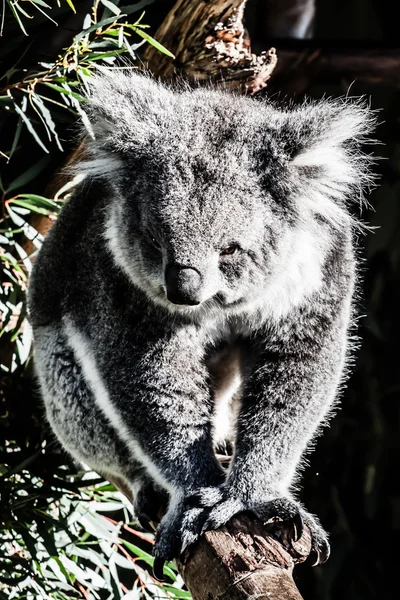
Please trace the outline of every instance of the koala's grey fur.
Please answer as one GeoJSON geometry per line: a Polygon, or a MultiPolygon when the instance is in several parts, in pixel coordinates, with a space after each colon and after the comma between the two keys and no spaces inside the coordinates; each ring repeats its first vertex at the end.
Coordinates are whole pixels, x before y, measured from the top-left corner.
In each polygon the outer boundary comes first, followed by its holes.
{"type": "Polygon", "coordinates": [[[324,100],[289,109],[211,89],[170,89],[144,76],[116,73],[99,76],[93,81],[88,113],[94,137],[86,140],[87,157],[79,166],[86,177],[63,208],[34,265],[29,296],[29,310],[34,332],[36,368],[50,424],[64,446],[75,458],[102,472],[123,477],[134,492],[136,510],[142,522],[155,518],[151,511],[165,497],[170,505],[159,527],[156,548],[158,575],[164,559],[176,557],[206,529],[219,527],[241,510],[251,510],[265,521],[275,517],[293,520],[300,535],[302,520],[309,526],[320,562],[329,556],[327,537],[319,523],[293,498],[293,484],[303,455],[335,401],[345,372],[355,279],[354,237],[358,226],[347,206],[371,183],[370,158],[359,149],[374,124],[370,112],[360,103],[324,100]],[[229,472],[222,471],[214,449],[227,441],[235,448],[229,472]]]}

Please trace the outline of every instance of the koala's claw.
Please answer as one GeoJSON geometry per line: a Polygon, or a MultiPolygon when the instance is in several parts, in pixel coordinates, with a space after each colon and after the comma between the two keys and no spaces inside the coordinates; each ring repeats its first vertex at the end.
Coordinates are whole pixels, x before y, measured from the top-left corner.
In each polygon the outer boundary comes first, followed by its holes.
{"type": "Polygon", "coordinates": [[[272,523],[278,520],[292,524],[292,540],[296,543],[302,536],[305,525],[310,530],[311,538],[311,555],[314,561],[313,566],[321,565],[328,560],[330,553],[330,548],[328,540],[328,536],[316,518],[309,513],[298,503],[285,497],[270,501],[263,506],[252,510],[258,517],[262,519],[264,523],[272,523]]]}
{"type": "Polygon", "coordinates": [[[162,558],[156,558],[158,557],[154,558],[153,567],[153,574],[154,578],[161,582],[165,581],[164,573],[163,572],[163,568],[166,561],[162,558]]]}
{"type": "Polygon", "coordinates": [[[149,533],[154,533],[155,529],[156,529],[154,521],[152,521],[147,518],[143,515],[136,515],[136,518],[140,525],[143,530],[149,533]]]}
{"type": "Polygon", "coordinates": [[[181,561],[184,557],[185,550],[196,542],[201,535],[204,521],[211,509],[212,504],[222,497],[219,489],[213,488],[202,488],[178,503],[166,513],[159,526],[157,532],[154,550],[154,562],[153,571],[154,575],[157,579],[162,580],[163,574],[163,566],[165,562],[179,557],[181,561]]]}
{"type": "Polygon", "coordinates": [[[293,520],[293,537],[294,541],[298,541],[302,536],[304,528],[304,524],[303,519],[300,513],[301,512],[297,512],[293,520]]]}
{"type": "Polygon", "coordinates": [[[319,523],[316,518],[303,510],[303,518],[311,533],[312,547],[310,555],[310,559],[313,560],[312,566],[317,566],[324,563],[329,559],[330,553],[330,547],[327,534],[319,523]]]}
{"type": "Polygon", "coordinates": [[[323,564],[327,561],[330,555],[330,547],[328,542],[324,542],[324,543],[321,547],[313,549],[310,554],[310,559],[313,561],[311,565],[313,567],[323,564]]]}
{"type": "Polygon", "coordinates": [[[227,523],[235,514],[245,511],[253,512],[265,525],[279,521],[288,525],[292,542],[298,541],[302,537],[305,525],[310,530],[312,542],[312,554],[314,558],[314,566],[322,564],[328,560],[330,553],[330,548],[327,535],[317,519],[310,514],[296,501],[283,497],[257,503],[246,503],[232,496],[215,503],[211,508],[204,508],[198,520],[202,522],[201,532],[211,529],[217,529],[227,523]]]}
{"type": "Polygon", "coordinates": [[[163,566],[166,561],[179,557],[182,562],[186,549],[197,541],[203,532],[220,528],[224,525],[235,515],[241,512],[248,511],[252,512],[265,524],[272,524],[279,521],[288,526],[291,541],[296,542],[302,537],[305,525],[309,528],[312,540],[312,552],[315,565],[324,563],[329,557],[330,551],[327,535],[316,518],[311,515],[296,501],[283,497],[251,504],[236,497],[229,496],[220,488],[203,488],[184,500],[164,517],[157,531],[156,542],[154,552],[155,558],[153,570],[155,578],[163,581],[163,566]]]}
{"type": "Polygon", "coordinates": [[[160,581],[164,581],[163,569],[165,562],[177,557],[179,553],[179,538],[177,534],[177,528],[171,519],[166,520],[164,518],[157,531],[153,553],[154,555],[153,574],[156,579],[160,581]]]}

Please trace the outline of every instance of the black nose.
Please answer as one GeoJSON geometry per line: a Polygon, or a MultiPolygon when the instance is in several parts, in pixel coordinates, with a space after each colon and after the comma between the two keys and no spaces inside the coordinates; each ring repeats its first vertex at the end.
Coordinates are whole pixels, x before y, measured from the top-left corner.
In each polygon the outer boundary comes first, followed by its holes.
{"type": "Polygon", "coordinates": [[[166,267],[165,276],[168,300],[175,304],[184,305],[196,305],[200,304],[201,277],[200,273],[196,269],[189,267],[184,267],[170,262],[166,267]]]}

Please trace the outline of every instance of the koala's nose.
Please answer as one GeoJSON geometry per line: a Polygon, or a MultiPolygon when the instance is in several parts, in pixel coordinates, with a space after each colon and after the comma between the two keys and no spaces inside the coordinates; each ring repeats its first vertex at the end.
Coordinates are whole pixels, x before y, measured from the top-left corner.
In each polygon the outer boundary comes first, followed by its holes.
{"type": "Polygon", "coordinates": [[[165,275],[167,294],[168,300],[175,304],[186,305],[196,305],[200,304],[201,275],[196,269],[189,267],[185,267],[172,263],[171,263],[166,266],[165,275]]]}

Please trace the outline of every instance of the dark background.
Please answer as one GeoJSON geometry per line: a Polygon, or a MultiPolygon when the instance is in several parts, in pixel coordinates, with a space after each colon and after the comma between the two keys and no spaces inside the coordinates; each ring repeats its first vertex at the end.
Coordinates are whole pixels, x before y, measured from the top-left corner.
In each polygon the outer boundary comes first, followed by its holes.
{"type": "MultiPolygon", "coordinates": [[[[332,555],[327,564],[317,568],[303,566],[296,568],[296,580],[306,600],[367,600],[396,597],[393,567],[400,525],[400,490],[398,473],[400,412],[399,339],[399,323],[400,292],[399,285],[400,247],[399,207],[400,199],[400,90],[392,84],[366,84],[336,75],[319,74],[308,81],[296,81],[296,69],[292,69],[289,80],[282,71],[271,79],[267,94],[301,100],[305,94],[313,97],[345,95],[351,84],[351,96],[367,95],[373,108],[380,109],[376,138],[384,143],[373,150],[384,159],[378,162],[379,186],[369,197],[371,208],[363,211],[363,219],[377,229],[360,239],[361,269],[358,334],[362,340],[353,373],[343,394],[341,407],[308,457],[309,465],[304,474],[301,496],[308,508],[318,514],[325,528],[331,532],[332,555]]],[[[398,42],[398,20],[394,14],[393,3],[386,0],[320,0],[317,4],[312,37],[300,42],[293,42],[294,47],[377,48],[394,47],[398,42]]],[[[291,33],[279,38],[274,27],[274,1],[249,0],[245,14],[254,53],[275,45],[279,56],[280,48],[287,48],[291,33]]],[[[30,36],[26,66],[55,55],[81,27],[82,17],[67,16],[59,29],[50,36],[42,36],[46,23],[30,36]]],[[[31,395],[29,381],[10,383],[7,397],[12,400],[12,409],[1,423],[9,427],[18,415],[18,435],[23,439],[35,437],[32,431],[32,414],[36,415],[35,397],[31,395]]],[[[152,35],[174,2],[158,0],[146,7],[146,22],[150,24],[152,35]]],[[[12,37],[4,37],[1,70],[10,67],[15,56],[20,55],[22,48],[14,47],[12,37]]],[[[75,142],[73,131],[67,123],[63,134],[72,150],[75,142]]],[[[36,192],[43,193],[46,182],[40,178],[35,182],[36,192]]],[[[60,154],[51,158],[55,170],[65,157],[60,154]]],[[[29,154],[36,146],[27,136],[25,152],[29,154]]],[[[76,3],[82,16],[91,2],[76,3]]],[[[5,131],[8,124],[0,122],[5,131]]]]}

